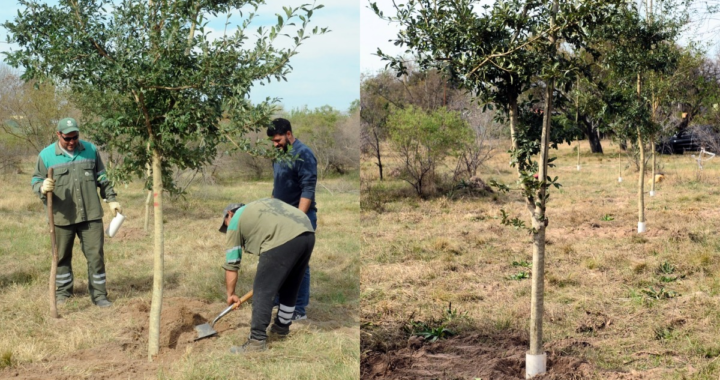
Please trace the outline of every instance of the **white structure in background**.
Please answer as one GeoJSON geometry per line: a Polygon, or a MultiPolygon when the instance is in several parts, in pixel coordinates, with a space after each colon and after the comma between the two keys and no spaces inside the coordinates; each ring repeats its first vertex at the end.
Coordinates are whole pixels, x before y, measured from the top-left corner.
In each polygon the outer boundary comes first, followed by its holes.
{"type": "Polygon", "coordinates": [[[715,153],[710,152],[706,151],[703,146],[700,151],[698,156],[692,155],[691,156],[692,158],[696,160],[699,168],[701,171],[703,168],[703,162],[709,161],[710,160],[715,157],[715,153]]]}

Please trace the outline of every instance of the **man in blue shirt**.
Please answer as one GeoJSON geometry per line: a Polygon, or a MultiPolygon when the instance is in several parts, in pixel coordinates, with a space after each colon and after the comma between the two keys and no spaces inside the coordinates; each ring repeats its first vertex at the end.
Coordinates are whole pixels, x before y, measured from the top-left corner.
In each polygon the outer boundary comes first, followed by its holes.
{"type": "MultiPolygon", "coordinates": [[[[272,121],[272,125],[268,127],[267,134],[271,139],[275,148],[285,151],[291,150],[292,155],[298,158],[291,162],[277,161],[273,163],[274,181],[272,196],[296,207],[306,213],[311,222],[313,229],[317,229],[317,221],[315,197],[315,189],[317,181],[317,161],[312,151],[304,144],[293,136],[291,125],[287,119],[279,118],[272,121]]],[[[310,269],[308,265],[300,287],[292,320],[297,321],[307,319],[305,309],[309,302],[310,284],[310,269]]]]}

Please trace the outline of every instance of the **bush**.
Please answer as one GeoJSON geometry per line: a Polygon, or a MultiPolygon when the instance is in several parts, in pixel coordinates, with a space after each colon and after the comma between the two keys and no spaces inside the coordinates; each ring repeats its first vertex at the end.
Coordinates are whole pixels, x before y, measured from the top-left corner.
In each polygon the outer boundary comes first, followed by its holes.
{"type": "Polygon", "coordinates": [[[456,155],[465,141],[473,139],[472,132],[459,113],[442,108],[428,112],[412,106],[402,109],[396,109],[389,115],[387,126],[391,143],[400,155],[404,165],[401,172],[401,178],[411,184],[419,196],[430,195],[434,190],[435,172],[437,165],[450,155],[456,155]]]}

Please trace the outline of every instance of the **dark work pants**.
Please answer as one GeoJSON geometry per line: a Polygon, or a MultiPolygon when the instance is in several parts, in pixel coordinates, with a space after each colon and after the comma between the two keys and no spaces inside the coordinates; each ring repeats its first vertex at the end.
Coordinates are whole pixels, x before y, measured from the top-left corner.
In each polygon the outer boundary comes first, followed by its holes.
{"type": "MultiPolygon", "coordinates": [[[[309,265],[308,265],[301,283],[300,286],[295,306],[294,313],[300,315],[306,315],[306,308],[309,303],[310,293],[310,269],[309,265]]],[[[316,210],[308,210],[307,215],[310,220],[313,230],[317,230],[317,217],[316,210]]],[[[276,296],[274,303],[275,305],[279,305],[279,297],[276,296]]]]}
{"type": "Polygon", "coordinates": [[[295,305],[300,285],[302,281],[315,244],[315,233],[305,232],[286,243],[261,254],[258,263],[256,275],[253,286],[253,302],[251,328],[251,339],[263,340],[267,338],[266,330],[271,320],[274,296],[278,295],[281,306],[286,305],[295,305]]]}
{"type": "Polygon", "coordinates": [[[76,234],[80,241],[82,250],[87,260],[88,272],[88,284],[89,294],[92,300],[96,301],[107,297],[103,246],[104,246],[103,224],[102,219],[65,226],[55,226],[56,238],[56,243],[58,251],[58,266],[56,278],[56,294],[60,297],[68,297],[72,295],[74,278],[72,268],[72,253],[76,234]]]}

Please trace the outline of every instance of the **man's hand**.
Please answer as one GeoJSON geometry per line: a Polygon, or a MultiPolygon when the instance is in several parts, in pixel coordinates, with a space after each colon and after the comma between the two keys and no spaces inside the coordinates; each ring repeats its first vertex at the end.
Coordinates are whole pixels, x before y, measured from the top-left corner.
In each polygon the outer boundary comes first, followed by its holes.
{"type": "Polygon", "coordinates": [[[111,211],[112,211],[114,216],[121,212],[121,207],[119,203],[117,202],[109,202],[109,207],[111,211]]]}
{"type": "Polygon", "coordinates": [[[51,178],[46,178],[43,182],[41,189],[42,194],[44,195],[48,193],[49,192],[53,192],[53,191],[55,187],[55,180],[51,178]]]}
{"type": "Polygon", "coordinates": [[[228,296],[227,300],[227,304],[230,305],[232,305],[237,303],[240,301],[239,297],[235,294],[231,294],[233,295],[228,296]]]}

